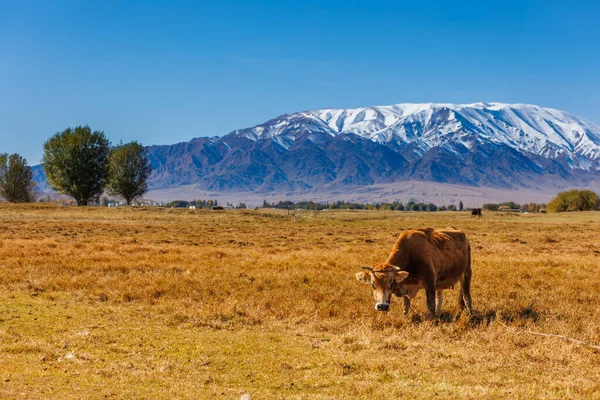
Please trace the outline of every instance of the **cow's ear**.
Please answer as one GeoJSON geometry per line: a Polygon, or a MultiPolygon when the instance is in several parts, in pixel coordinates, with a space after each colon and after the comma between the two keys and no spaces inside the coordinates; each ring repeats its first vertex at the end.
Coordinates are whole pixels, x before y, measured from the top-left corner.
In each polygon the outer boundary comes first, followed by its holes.
{"type": "Polygon", "coordinates": [[[371,277],[369,273],[370,272],[364,271],[356,274],[356,279],[361,282],[366,284],[370,284],[371,282],[371,277]]]}
{"type": "Polygon", "coordinates": [[[409,275],[409,273],[405,271],[398,271],[396,274],[396,276],[394,278],[395,283],[400,283],[406,279],[409,275]]]}

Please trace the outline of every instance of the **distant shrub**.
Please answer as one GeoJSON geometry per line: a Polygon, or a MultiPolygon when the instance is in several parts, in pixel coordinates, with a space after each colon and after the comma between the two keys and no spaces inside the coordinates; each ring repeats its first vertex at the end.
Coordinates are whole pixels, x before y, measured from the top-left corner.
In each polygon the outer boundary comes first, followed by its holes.
{"type": "Polygon", "coordinates": [[[485,203],[487,204],[483,204],[482,207],[484,210],[493,211],[494,211],[498,210],[499,206],[498,204],[494,203],[485,203]]]}
{"type": "Polygon", "coordinates": [[[168,203],[165,206],[169,208],[188,208],[190,203],[188,201],[180,200],[176,200],[168,203]]]}
{"type": "Polygon", "coordinates": [[[512,210],[516,210],[521,208],[520,204],[510,201],[506,202],[500,203],[499,202],[498,207],[505,207],[512,210]]]}
{"type": "Polygon", "coordinates": [[[590,190],[569,190],[571,191],[560,192],[547,206],[548,212],[583,211],[596,210],[600,209],[600,197],[594,192],[590,190]]]}

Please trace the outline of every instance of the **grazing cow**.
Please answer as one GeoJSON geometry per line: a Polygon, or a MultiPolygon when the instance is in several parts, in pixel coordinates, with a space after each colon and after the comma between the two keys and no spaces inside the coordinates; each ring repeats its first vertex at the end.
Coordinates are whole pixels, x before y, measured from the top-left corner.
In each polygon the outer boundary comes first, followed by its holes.
{"type": "Polygon", "coordinates": [[[379,311],[389,311],[391,295],[404,298],[404,315],[409,313],[411,302],[420,289],[425,289],[428,309],[433,314],[440,312],[443,300],[442,290],[452,288],[456,283],[460,283],[459,305],[461,309],[466,306],[468,312],[472,313],[472,305],[470,293],[471,269],[471,255],[469,242],[464,232],[451,228],[435,230],[430,227],[403,231],[396,242],[388,258],[384,263],[363,267],[364,271],[356,274],[356,278],[363,283],[372,285],[373,291],[373,296],[376,302],[375,309],[379,311]]]}
{"type": "Polygon", "coordinates": [[[482,218],[482,209],[480,208],[475,208],[471,210],[471,217],[474,217],[479,216],[479,218],[482,218]]]}
{"type": "Polygon", "coordinates": [[[212,210],[224,210],[224,207],[220,206],[214,206],[213,205],[212,210]]]}

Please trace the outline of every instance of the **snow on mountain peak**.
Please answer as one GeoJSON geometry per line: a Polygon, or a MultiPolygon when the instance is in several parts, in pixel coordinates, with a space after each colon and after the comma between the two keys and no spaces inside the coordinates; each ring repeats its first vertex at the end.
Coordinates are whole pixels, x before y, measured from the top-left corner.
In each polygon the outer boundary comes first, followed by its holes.
{"type": "Polygon", "coordinates": [[[575,115],[559,110],[526,104],[485,103],[481,102],[470,104],[430,103],[406,103],[387,106],[380,106],[346,109],[324,109],[287,114],[252,128],[235,132],[252,140],[272,138],[283,135],[289,139],[277,141],[287,148],[298,135],[305,133],[324,133],[333,136],[343,133],[352,133],[375,142],[401,146],[412,143],[424,151],[438,146],[451,147],[459,143],[469,148],[474,142],[502,143],[524,153],[532,153],[547,158],[566,158],[571,167],[589,170],[600,164],[600,127],[575,115]]]}

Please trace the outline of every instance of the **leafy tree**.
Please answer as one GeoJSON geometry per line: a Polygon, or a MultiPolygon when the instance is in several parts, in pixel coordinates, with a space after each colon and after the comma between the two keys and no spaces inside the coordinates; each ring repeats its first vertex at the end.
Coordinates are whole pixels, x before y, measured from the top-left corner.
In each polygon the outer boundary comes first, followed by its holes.
{"type": "Polygon", "coordinates": [[[451,204],[447,206],[447,209],[450,211],[456,211],[456,206],[453,204],[451,204]]]}
{"type": "Polygon", "coordinates": [[[126,200],[127,205],[131,205],[132,201],[137,197],[142,196],[147,190],[147,181],[152,171],[149,161],[144,154],[144,148],[139,142],[134,142],[123,144],[111,150],[109,156],[109,169],[108,190],[109,194],[122,196],[126,200]]]}
{"type": "Polygon", "coordinates": [[[463,211],[463,203],[461,199],[459,202],[459,211],[463,211]]]}
{"type": "Polygon", "coordinates": [[[9,202],[18,203],[32,202],[34,200],[33,187],[34,189],[33,176],[31,169],[24,158],[18,154],[9,154],[0,154],[0,196],[9,202]]]}
{"type": "Polygon", "coordinates": [[[49,183],[53,189],[60,193],[69,195],[75,199],[78,206],[86,206],[88,202],[102,193],[108,177],[108,159],[110,144],[103,132],[99,131],[92,132],[89,126],[77,126],[56,134],[45,142],[43,162],[46,175],[49,183]]]}

